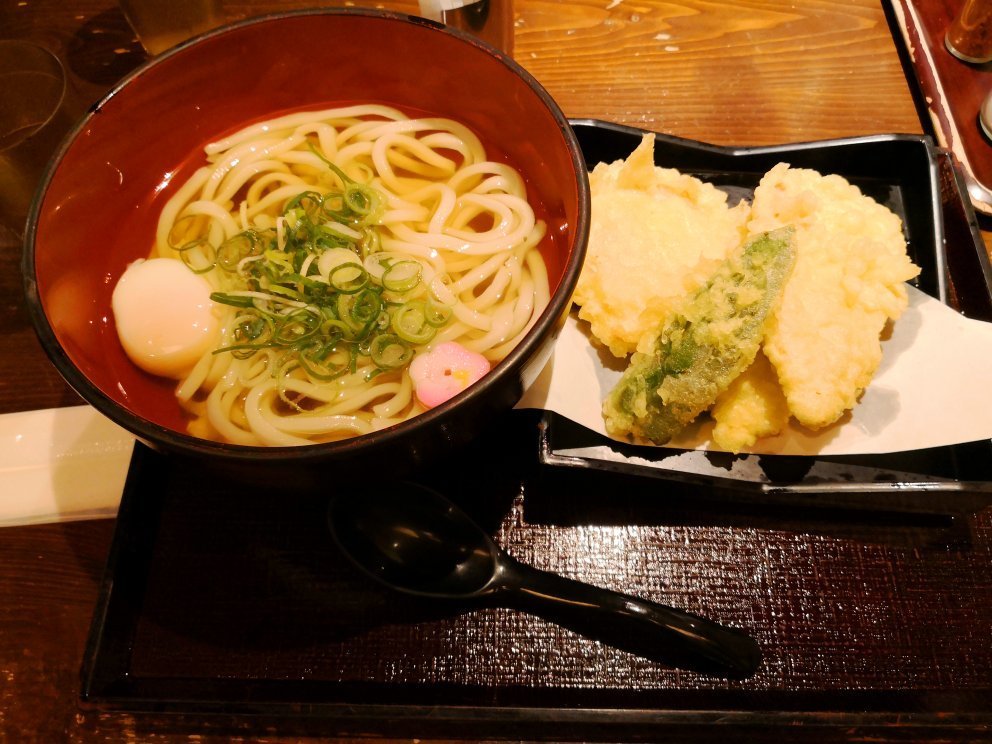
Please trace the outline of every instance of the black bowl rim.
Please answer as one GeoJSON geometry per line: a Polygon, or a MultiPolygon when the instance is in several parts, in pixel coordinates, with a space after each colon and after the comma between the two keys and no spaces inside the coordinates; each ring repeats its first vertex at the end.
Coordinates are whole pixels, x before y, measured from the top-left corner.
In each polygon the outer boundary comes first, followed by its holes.
{"type": "Polygon", "coordinates": [[[584,259],[589,230],[591,203],[586,167],[581,147],[567,117],[547,90],[509,55],[468,33],[419,16],[393,11],[362,8],[319,8],[265,14],[224,25],[194,37],[146,61],[119,81],[111,90],[92,105],[61,142],[42,175],[31,204],[25,228],[21,267],[29,316],[45,353],[69,385],[85,400],[104,415],[150,445],[197,456],[218,456],[226,460],[302,463],[348,457],[349,453],[386,445],[446,419],[458,406],[512,376],[518,376],[533,348],[544,338],[555,335],[560,320],[570,308],[572,295],[584,259]],[[34,249],[41,206],[53,176],[78,135],[107,102],[156,65],[202,41],[247,27],[302,16],[363,16],[415,24],[452,36],[491,56],[514,72],[536,95],[554,119],[571,155],[579,201],[574,248],[558,285],[542,315],[518,345],[488,374],[482,384],[473,386],[443,404],[395,426],[340,441],[296,446],[259,446],[239,445],[199,438],[150,422],[109,398],[78,369],[58,342],[42,305],[35,277],[34,249]]]}

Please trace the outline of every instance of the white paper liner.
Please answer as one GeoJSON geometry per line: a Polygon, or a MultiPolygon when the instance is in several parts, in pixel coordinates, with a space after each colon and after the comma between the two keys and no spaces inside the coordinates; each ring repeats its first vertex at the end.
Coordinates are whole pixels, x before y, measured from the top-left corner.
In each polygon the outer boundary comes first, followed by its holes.
{"type": "MultiPolygon", "coordinates": [[[[793,422],[781,435],[760,440],[747,451],[757,454],[816,455],[878,454],[992,439],[992,323],[967,319],[949,307],[909,285],[909,307],[892,326],[891,335],[883,340],[883,361],[856,408],[836,424],[815,433],[793,422]]],[[[586,333],[587,327],[570,315],[557,343],[552,361],[516,407],[548,409],[606,437],[600,404],[619,378],[625,363],[594,347],[586,333]]],[[[669,445],[682,448],[717,449],[708,442],[709,423],[697,427],[669,445]]]]}

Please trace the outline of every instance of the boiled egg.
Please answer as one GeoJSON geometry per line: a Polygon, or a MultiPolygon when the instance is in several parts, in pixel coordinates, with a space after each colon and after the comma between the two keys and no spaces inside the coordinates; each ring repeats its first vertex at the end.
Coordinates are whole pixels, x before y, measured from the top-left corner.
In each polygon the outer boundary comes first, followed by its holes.
{"type": "Polygon", "coordinates": [[[179,260],[168,258],[154,258],[131,263],[117,283],[112,296],[112,307],[119,339],[127,355],[138,366],[151,374],[179,379],[187,375],[197,361],[217,345],[220,335],[220,321],[213,302],[210,298],[212,287],[204,277],[194,273],[179,260]]]}

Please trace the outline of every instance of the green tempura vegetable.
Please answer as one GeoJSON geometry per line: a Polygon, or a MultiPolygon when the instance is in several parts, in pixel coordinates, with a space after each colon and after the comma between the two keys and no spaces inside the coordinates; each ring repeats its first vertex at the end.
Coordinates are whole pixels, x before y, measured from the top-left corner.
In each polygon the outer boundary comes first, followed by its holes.
{"type": "Polygon", "coordinates": [[[723,263],[712,278],[662,328],[651,353],[634,353],[629,366],[604,403],[603,410],[607,431],[616,436],[632,436],[664,444],[713,404],[720,393],[753,362],[761,344],[766,323],[780,296],[795,261],[791,227],[757,236],[746,243],[742,251],[723,263]]]}

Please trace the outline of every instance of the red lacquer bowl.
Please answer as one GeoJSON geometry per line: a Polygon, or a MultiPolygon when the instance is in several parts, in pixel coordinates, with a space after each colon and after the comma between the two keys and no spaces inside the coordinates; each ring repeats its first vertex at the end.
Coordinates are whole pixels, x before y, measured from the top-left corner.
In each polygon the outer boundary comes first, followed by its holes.
{"type": "Polygon", "coordinates": [[[513,60],[468,35],[417,17],[365,10],[325,10],[269,16],[222,28],[171,50],[134,72],[93,108],[53,158],[29,215],[23,265],[29,306],[43,347],[70,385],[95,408],[155,447],[227,460],[262,462],[368,461],[390,456],[416,462],[474,436],[493,414],[509,409],[544,366],[569,305],[585,250],[589,218],[588,184],[581,152],[567,120],[547,92],[513,60]],[[245,447],[190,437],[170,382],[145,374],[130,362],[119,344],[110,308],[111,290],[128,263],[149,253],[160,209],[175,189],[201,162],[203,146],[222,135],[279,112],[358,102],[374,102],[460,120],[524,175],[532,202],[550,227],[544,250],[553,294],[551,304],[520,345],[482,381],[446,403],[399,426],[343,442],[297,447],[245,447]]]}

